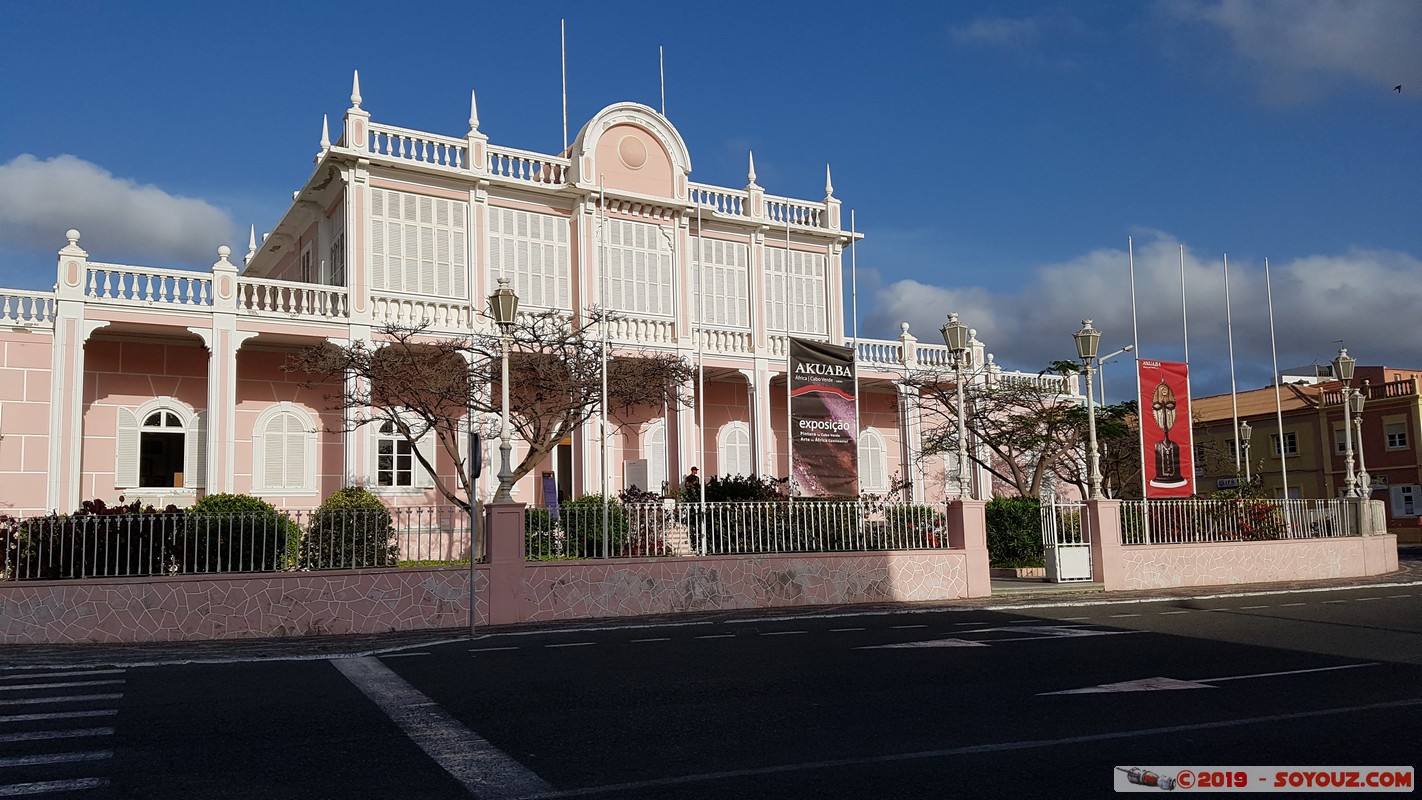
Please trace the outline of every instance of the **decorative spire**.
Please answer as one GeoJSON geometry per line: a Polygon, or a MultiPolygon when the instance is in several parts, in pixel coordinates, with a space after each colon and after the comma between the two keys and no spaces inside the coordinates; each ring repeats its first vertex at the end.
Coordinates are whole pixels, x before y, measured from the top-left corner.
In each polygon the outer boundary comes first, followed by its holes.
{"type": "Polygon", "coordinates": [[[471,98],[469,124],[470,128],[469,133],[477,133],[479,128],[479,121],[475,91],[471,88],[471,98]]]}
{"type": "Polygon", "coordinates": [[[329,130],[328,115],[323,114],[322,133],[321,132],[320,147],[323,152],[329,149],[331,145],[329,134],[329,130]]]}
{"type": "Polygon", "coordinates": [[[249,263],[255,255],[257,247],[255,232],[255,227],[253,224],[250,230],[248,247],[248,251],[245,259],[244,260],[244,264],[249,263]]]}
{"type": "Polygon", "coordinates": [[[350,98],[352,105],[352,109],[360,109],[362,98],[360,93],[359,76],[358,70],[353,70],[353,76],[352,93],[350,98]]]}
{"type": "Polygon", "coordinates": [[[834,192],[831,177],[830,165],[827,162],[826,169],[826,180],[825,189],[826,199],[833,197],[834,192]]]}
{"type": "Polygon", "coordinates": [[[748,179],[748,188],[753,187],[759,188],[756,183],[756,174],[753,151],[748,151],[749,158],[748,179]]]}

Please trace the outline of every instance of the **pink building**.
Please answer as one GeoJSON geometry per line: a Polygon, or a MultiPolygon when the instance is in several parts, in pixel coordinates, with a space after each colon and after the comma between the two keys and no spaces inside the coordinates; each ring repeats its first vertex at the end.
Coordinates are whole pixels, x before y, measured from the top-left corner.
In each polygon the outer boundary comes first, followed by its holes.
{"type": "MultiPolygon", "coordinates": [[[[452,336],[491,329],[484,299],[506,275],[527,310],[609,307],[631,320],[610,333],[614,345],[666,350],[704,363],[703,426],[694,408],[673,409],[622,429],[609,440],[607,488],[615,493],[643,471],[654,488],[698,465],[703,474],[785,475],[787,341],[791,336],[848,345],[844,269],[852,241],[826,169],[825,195],[812,201],[773,196],[756,184],[753,160],[743,189],[692,182],[692,158],[676,128],[652,109],[631,102],[609,106],[588,121],[563,155],[546,155],[490,144],[471,98],[468,133],[454,138],[376,123],[362,106],[357,79],[336,143],[324,132],[314,169],[271,234],[250,242],[240,268],[223,246],[210,270],[185,272],[92,261],[77,231],[59,252],[57,284],[52,294],[0,289],[0,512],[70,511],[89,498],[189,505],[205,492],[247,492],[288,508],[312,507],[343,485],[360,482],[396,505],[436,503],[430,477],[401,457],[411,446],[370,425],[348,433],[326,396],[341,387],[307,387],[281,368],[291,354],[321,342],[367,341],[387,323],[425,323],[433,334],[452,336]]],[[[860,483],[864,491],[884,491],[895,475],[911,480],[913,500],[936,500],[956,491],[956,466],[941,456],[921,459],[916,393],[899,383],[906,370],[945,366],[948,354],[935,330],[920,344],[905,326],[899,339],[857,341],[860,405],[860,483]]],[[[546,466],[568,497],[600,491],[604,484],[598,428],[594,424],[560,445],[546,466]]],[[[515,500],[540,504],[531,475],[515,487],[515,500]]],[[[971,352],[979,379],[993,368],[976,339],[971,352]]],[[[977,497],[991,496],[985,473],[974,471],[977,497]]],[[[480,489],[491,497],[497,481],[486,467],[480,489]]],[[[440,453],[434,463],[452,474],[456,464],[440,453]]]]}

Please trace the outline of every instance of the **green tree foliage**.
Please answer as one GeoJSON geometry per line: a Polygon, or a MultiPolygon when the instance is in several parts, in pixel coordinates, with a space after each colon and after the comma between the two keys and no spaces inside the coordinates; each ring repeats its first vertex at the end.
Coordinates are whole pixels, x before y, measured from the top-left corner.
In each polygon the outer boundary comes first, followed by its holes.
{"type": "Polygon", "coordinates": [[[362,487],[346,487],[328,497],[315,512],[300,548],[299,564],[302,569],[333,569],[375,567],[392,567],[398,564],[399,547],[390,513],[381,500],[362,487]]]}
{"type": "Polygon", "coordinates": [[[1039,567],[1044,565],[1045,551],[1043,543],[1039,501],[1033,498],[997,496],[986,504],[987,541],[991,566],[999,567],[1039,567]]]}

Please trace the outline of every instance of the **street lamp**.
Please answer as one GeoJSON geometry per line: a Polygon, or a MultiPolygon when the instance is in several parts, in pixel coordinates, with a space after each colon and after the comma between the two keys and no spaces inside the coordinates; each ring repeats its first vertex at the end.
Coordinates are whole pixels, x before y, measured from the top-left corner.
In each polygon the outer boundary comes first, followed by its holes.
{"type": "Polygon", "coordinates": [[[1104,365],[1116,356],[1120,355],[1127,352],[1132,352],[1135,348],[1133,344],[1127,344],[1124,347],[1098,359],[1099,367],[1098,383],[1100,398],[1100,404],[1103,408],[1107,405],[1106,400],[1106,392],[1104,382],[1104,365]]]}
{"type": "Polygon", "coordinates": [[[1345,449],[1344,458],[1345,470],[1344,497],[1356,497],[1358,494],[1353,464],[1353,454],[1351,408],[1350,400],[1352,391],[1350,384],[1353,377],[1356,359],[1348,355],[1346,348],[1341,348],[1333,361],[1334,374],[1342,383],[1342,395],[1345,420],[1345,449]]]}
{"type": "Polygon", "coordinates": [[[949,313],[948,322],[940,329],[954,365],[957,399],[958,449],[958,496],[962,499],[971,499],[972,495],[967,476],[967,460],[965,406],[965,392],[963,382],[963,367],[970,337],[970,329],[959,321],[957,313],[949,313]]]}
{"type": "Polygon", "coordinates": [[[488,297],[489,313],[499,327],[502,356],[502,411],[500,441],[501,462],[498,476],[499,484],[493,502],[498,503],[512,502],[511,491],[513,475],[511,465],[511,455],[509,383],[509,355],[511,335],[517,312],[519,300],[506,277],[499,277],[499,288],[488,297]]]}
{"type": "Polygon", "coordinates": [[[1372,492],[1371,478],[1366,469],[1365,462],[1365,447],[1362,435],[1362,416],[1365,404],[1365,398],[1369,391],[1370,382],[1364,379],[1362,389],[1355,389],[1351,401],[1351,410],[1357,447],[1358,461],[1358,496],[1366,498],[1370,497],[1372,492]]]}
{"type": "Polygon", "coordinates": [[[1249,457],[1250,440],[1252,433],[1252,428],[1249,422],[1246,420],[1240,423],[1238,434],[1238,443],[1242,451],[1245,467],[1246,479],[1246,483],[1252,483],[1251,467],[1249,457]]]}
{"type": "Polygon", "coordinates": [[[1074,335],[1076,346],[1079,358],[1085,366],[1089,429],[1090,471],[1090,500],[1104,500],[1101,489],[1101,478],[1097,445],[1095,411],[1092,395],[1092,386],[1093,362],[1097,356],[1101,332],[1092,326],[1092,320],[1083,320],[1083,328],[1074,335]]]}

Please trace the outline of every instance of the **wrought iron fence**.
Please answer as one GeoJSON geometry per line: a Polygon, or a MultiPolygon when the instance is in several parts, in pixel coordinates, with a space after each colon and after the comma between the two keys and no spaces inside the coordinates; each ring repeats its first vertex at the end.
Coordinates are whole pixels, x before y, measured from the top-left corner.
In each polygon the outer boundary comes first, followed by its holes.
{"type": "Polygon", "coordinates": [[[465,561],[470,556],[469,514],[454,506],[388,509],[290,510],[272,513],[224,513],[174,512],[55,515],[19,519],[0,516],[0,580],[24,580],[227,573],[252,573],[393,567],[411,563],[465,561]]]}
{"type": "Polygon", "coordinates": [[[1224,498],[1220,499],[1190,499],[1126,500],[1121,503],[1121,542],[1126,545],[1258,541],[1289,539],[1326,538],[1359,535],[1351,523],[1347,501],[1339,499],[1297,499],[1224,498]]]}
{"type": "Polygon", "coordinates": [[[646,504],[573,505],[561,508],[555,516],[546,509],[525,510],[526,553],[530,560],[862,551],[948,548],[945,505],[905,505],[846,501],[797,500],[773,502],[650,503],[646,504]]]}

